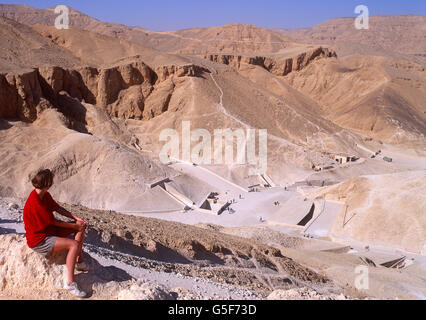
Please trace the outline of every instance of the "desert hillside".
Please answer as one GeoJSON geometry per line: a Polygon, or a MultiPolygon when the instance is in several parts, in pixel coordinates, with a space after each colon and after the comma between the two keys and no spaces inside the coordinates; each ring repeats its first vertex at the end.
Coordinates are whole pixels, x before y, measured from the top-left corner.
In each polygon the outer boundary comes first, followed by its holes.
{"type": "Polygon", "coordinates": [[[369,18],[369,30],[358,30],[354,28],[355,18],[337,18],[322,23],[312,28],[297,30],[274,30],[303,43],[327,44],[335,46],[339,48],[338,53],[343,56],[355,54],[386,55],[391,55],[395,53],[422,58],[426,50],[425,34],[426,26],[426,17],[418,15],[380,15],[369,18]]]}
{"type": "Polygon", "coordinates": [[[335,60],[319,61],[311,65],[300,72],[288,75],[286,79],[292,87],[306,94],[321,105],[322,113],[325,117],[342,126],[360,131],[377,139],[396,144],[406,143],[415,140],[425,141],[425,117],[426,69],[422,66],[407,60],[400,60],[382,57],[371,57],[363,55],[346,57],[335,60]]]}
{"type": "Polygon", "coordinates": [[[11,20],[0,17],[0,31],[2,40],[0,46],[1,51],[0,64],[2,72],[9,72],[21,69],[36,67],[47,64],[68,67],[79,65],[81,61],[69,52],[53,44],[47,39],[39,34],[30,27],[22,24],[17,23],[11,20]]]}
{"type": "MultiPolygon", "coordinates": [[[[289,168],[299,165],[305,170],[311,169],[313,161],[325,161],[328,155],[324,153],[326,145],[329,153],[337,153],[349,148],[353,149],[358,138],[323,118],[311,107],[301,107],[297,92],[291,92],[287,98],[278,96],[265,88],[260,87],[230,67],[196,57],[183,57],[166,54],[151,55],[152,51],[135,45],[135,51],[113,51],[106,48],[123,48],[120,40],[75,29],[56,33],[48,28],[34,27],[47,39],[62,39],[50,44],[57,50],[64,50],[80,59],[81,65],[74,68],[56,67],[54,62],[22,73],[18,70],[4,73],[2,77],[2,101],[1,115],[5,118],[16,119],[34,124],[25,126],[30,137],[31,127],[39,123],[45,123],[58,118],[61,125],[57,130],[71,129],[78,133],[91,134],[103,139],[110,139],[130,146],[142,161],[152,153],[158,154],[161,146],[158,140],[161,131],[171,127],[179,130],[183,120],[191,121],[193,128],[205,128],[211,132],[217,127],[244,128],[266,128],[269,134],[269,172],[278,181],[284,180],[289,168]],[[99,68],[87,58],[89,52],[96,52],[105,59],[98,59],[99,68]],[[73,42],[85,40],[91,45],[77,50],[73,42]],[[287,168],[282,166],[280,158],[287,159],[287,168]],[[332,136],[335,131],[341,132],[342,136],[332,136]],[[58,117],[52,113],[51,109],[58,111],[58,117]],[[121,54],[125,54],[124,58],[118,59],[121,54]],[[292,124],[283,127],[283,123],[292,124]],[[321,149],[317,146],[321,140],[321,149]]],[[[305,67],[315,59],[328,59],[330,54],[320,55],[306,54],[305,63],[296,63],[294,72],[305,67]]],[[[61,143],[67,150],[76,140],[67,138],[68,130],[61,135],[54,134],[55,143],[61,143]]],[[[290,54],[287,60],[299,61],[300,51],[290,54]]],[[[27,190],[15,187],[16,195],[23,196],[27,190]]],[[[21,135],[10,135],[18,145],[21,135]]],[[[84,200],[80,196],[62,201],[84,200]]],[[[78,159],[73,153],[78,152],[71,146],[71,157],[78,159]]],[[[99,208],[108,208],[103,199],[99,208]]],[[[42,165],[38,155],[35,167],[42,165]]],[[[162,174],[157,176],[158,181],[166,177],[162,174]]],[[[94,205],[97,200],[92,200],[89,205],[94,205]]],[[[54,162],[63,160],[50,159],[54,162]]]]}
{"type": "Polygon", "coordinates": [[[393,174],[377,176],[366,176],[352,179],[344,183],[315,192],[312,196],[346,202],[347,208],[337,219],[332,232],[337,237],[350,237],[363,242],[376,242],[384,246],[389,245],[395,245],[421,252],[426,241],[426,219],[423,212],[426,207],[425,199],[421,191],[425,186],[425,174],[423,170],[418,172],[393,174]]]}
{"type": "Polygon", "coordinates": [[[271,30],[248,24],[229,23],[223,26],[159,32],[100,21],[70,8],[70,29],[56,30],[54,8],[38,9],[23,5],[0,5],[0,246],[0,268],[6,275],[0,282],[0,298],[67,299],[66,295],[56,293],[55,283],[63,270],[63,260],[41,261],[24,246],[22,208],[32,188],[31,179],[41,168],[50,168],[55,175],[52,197],[89,221],[88,242],[84,249],[97,266],[95,272],[78,276],[93,299],[301,299],[343,299],[347,298],[424,299],[425,249],[425,215],[426,123],[425,16],[372,16],[369,31],[354,31],[352,18],[338,18],[304,30],[271,30]],[[371,268],[372,288],[368,293],[354,288],[354,269],[361,264],[371,268]],[[34,286],[28,286],[28,274],[36,279],[34,286]]]}

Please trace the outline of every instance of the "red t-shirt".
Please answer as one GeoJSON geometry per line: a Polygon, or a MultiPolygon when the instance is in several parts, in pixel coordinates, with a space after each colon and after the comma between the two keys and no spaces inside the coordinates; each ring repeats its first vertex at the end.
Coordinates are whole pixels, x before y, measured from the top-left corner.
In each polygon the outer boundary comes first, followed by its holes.
{"type": "Polygon", "coordinates": [[[53,212],[59,210],[60,206],[56,203],[48,192],[44,196],[41,201],[35,189],[32,191],[24,207],[23,218],[25,226],[27,243],[30,248],[34,248],[43,241],[44,241],[47,236],[55,235],[55,227],[53,226],[54,218],[53,212]]]}

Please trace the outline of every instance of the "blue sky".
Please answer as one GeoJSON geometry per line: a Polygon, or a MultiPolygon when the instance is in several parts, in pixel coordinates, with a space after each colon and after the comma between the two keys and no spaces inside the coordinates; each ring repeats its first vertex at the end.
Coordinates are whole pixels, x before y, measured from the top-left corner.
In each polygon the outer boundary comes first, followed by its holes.
{"type": "Polygon", "coordinates": [[[38,8],[45,8],[63,4],[85,13],[100,20],[147,28],[156,31],[164,31],[198,27],[208,27],[227,24],[231,22],[252,24],[267,28],[294,28],[311,27],[334,17],[355,17],[355,7],[362,4],[369,7],[370,15],[393,14],[415,14],[426,15],[426,0],[304,0],[244,0],[145,0],[121,0],[117,1],[93,0],[62,0],[58,1],[44,0],[22,1],[0,1],[1,3],[26,4],[38,8]]]}

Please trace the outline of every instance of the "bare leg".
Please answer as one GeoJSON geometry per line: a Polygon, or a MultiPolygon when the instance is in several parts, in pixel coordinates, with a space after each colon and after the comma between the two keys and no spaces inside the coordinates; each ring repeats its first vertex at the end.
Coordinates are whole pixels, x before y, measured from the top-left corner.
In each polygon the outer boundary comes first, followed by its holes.
{"type": "Polygon", "coordinates": [[[83,258],[82,251],[85,235],[86,228],[85,227],[82,231],[77,233],[75,237],[75,240],[79,243],[78,250],[77,258],[76,262],[78,263],[82,263],[83,262],[83,258]]]}
{"type": "Polygon", "coordinates": [[[66,262],[68,281],[68,285],[71,285],[74,281],[74,271],[78,253],[79,247],[79,243],[76,241],[71,239],[63,238],[57,238],[53,251],[53,253],[58,253],[66,251],[68,251],[66,262]]]}

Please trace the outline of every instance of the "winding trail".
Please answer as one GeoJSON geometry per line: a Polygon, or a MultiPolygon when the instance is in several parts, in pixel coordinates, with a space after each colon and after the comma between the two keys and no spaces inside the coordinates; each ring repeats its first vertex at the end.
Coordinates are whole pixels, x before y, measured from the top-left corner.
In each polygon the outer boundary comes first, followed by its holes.
{"type": "MultiPolygon", "coordinates": [[[[241,120],[230,114],[226,108],[224,107],[223,102],[224,92],[217,82],[213,75],[213,73],[210,69],[210,75],[213,81],[218,89],[220,93],[220,96],[219,103],[217,106],[220,112],[224,114],[226,116],[245,127],[247,129],[253,129],[253,127],[241,120]]],[[[289,141],[284,139],[268,133],[268,137],[276,142],[286,146],[299,147],[301,147],[289,141]]]]}
{"type": "MultiPolygon", "coordinates": [[[[223,105],[223,102],[224,92],[215,79],[212,72],[210,72],[210,75],[213,81],[220,92],[220,96],[219,103],[217,106],[220,112],[224,114],[226,116],[230,118],[240,124],[244,126],[247,130],[252,128],[250,126],[234,116],[231,115],[226,109],[223,105]]],[[[244,144],[242,154],[246,156],[247,150],[247,135],[244,135],[244,144]]]]}
{"type": "Polygon", "coordinates": [[[214,73],[210,72],[210,75],[213,81],[220,92],[221,93],[220,98],[219,105],[223,107],[223,101],[224,93],[222,89],[217,82],[213,76],[213,74],[214,73]]]}
{"type": "Polygon", "coordinates": [[[219,102],[217,106],[220,112],[221,112],[233,120],[244,126],[245,128],[249,129],[253,128],[251,126],[241,120],[230,114],[224,106],[223,103],[224,92],[217,82],[213,75],[213,72],[210,72],[210,75],[213,81],[220,92],[220,97],[219,102]]]}

